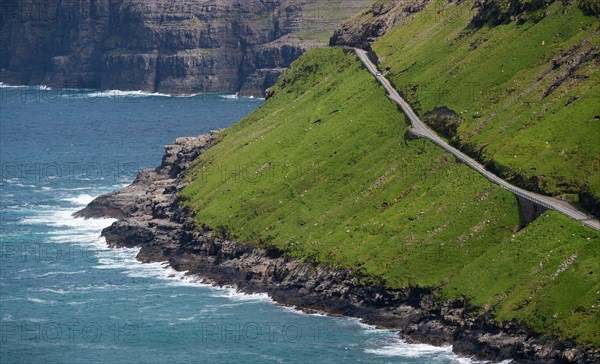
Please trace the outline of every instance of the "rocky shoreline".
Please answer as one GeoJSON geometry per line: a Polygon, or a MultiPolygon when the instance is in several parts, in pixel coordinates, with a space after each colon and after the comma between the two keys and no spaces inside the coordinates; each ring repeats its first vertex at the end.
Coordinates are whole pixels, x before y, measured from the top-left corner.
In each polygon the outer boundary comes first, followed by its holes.
{"type": "Polygon", "coordinates": [[[131,185],[119,191],[98,197],[74,216],[86,218],[112,217],[119,220],[102,231],[110,247],[141,247],[137,258],[143,262],[168,262],[174,269],[195,274],[215,285],[231,285],[246,293],[267,292],[276,302],[312,312],[316,311],[361,318],[364,322],[381,327],[398,329],[402,338],[410,342],[422,342],[437,345],[452,344],[454,352],[461,355],[496,361],[514,359],[519,362],[536,363],[600,363],[600,354],[568,341],[560,341],[551,337],[542,337],[516,322],[497,323],[490,313],[477,314],[464,300],[439,303],[431,290],[419,288],[391,290],[379,284],[365,284],[358,273],[347,270],[338,270],[325,266],[289,258],[276,248],[260,249],[253,245],[239,244],[228,237],[226,232],[213,230],[208,227],[197,228],[192,212],[179,206],[178,194],[186,186],[185,177],[198,157],[206,150],[218,142],[218,131],[197,137],[178,138],[174,144],[166,146],[162,164],[156,169],[142,171],[131,185]]]}

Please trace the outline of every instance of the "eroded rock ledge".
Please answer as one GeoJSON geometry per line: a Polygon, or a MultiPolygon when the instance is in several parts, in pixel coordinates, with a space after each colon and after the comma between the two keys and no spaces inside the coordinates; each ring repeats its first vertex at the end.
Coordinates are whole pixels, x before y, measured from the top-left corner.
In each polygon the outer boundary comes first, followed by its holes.
{"type": "Polygon", "coordinates": [[[239,290],[247,293],[266,292],[277,302],[310,311],[319,311],[362,318],[365,322],[382,327],[399,329],[402,337],[408,341],[429,343],[435,345],[452,344],[455,353],[498,361],[511,358],[521,362],[560,363],[596,363],[600,361],[600,354],[567,341],[560,341],[550,337],[541,337],[515,322],[497,323],[489,313],[477,314],[462,300],[438,303],[430,290],[419,288],[392,290],[378,284],[364,284],[359,274],[346,270],[339,270],[291,259],[275,248],[264,250],[248,244],[238,244],[223,234],[206,227],[197,229],[191,212],[179,206],[178,193],[186,185],[184,178],[198,156],[217,142],[216,132],[197,137],[177,139],[175,144],[166,146],[162,164],[156,169],[142,171],[131,185],[119,191],[99,197],[75,215],[87,218],[113,217],[119,220],[101,232],[111,247],[142,247],[137,257],[142,262],[159,262],[168,261],[173,268],[195,274],[216,285],[235,285],[239,290]]]}

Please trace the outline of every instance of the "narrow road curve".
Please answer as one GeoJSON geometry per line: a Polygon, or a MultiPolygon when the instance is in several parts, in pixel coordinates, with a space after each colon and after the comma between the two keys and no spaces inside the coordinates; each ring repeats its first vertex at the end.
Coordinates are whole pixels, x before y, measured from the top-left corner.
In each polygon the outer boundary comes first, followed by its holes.
{"type": "Polygon", "coordinates": [[[486,178],[518,196],[528,200],[546,208],[558,211],[571,218],[579,222],[600,231],[600,221],[573,206],[567,202],[528,191],[511,184],[485,169],[485,167],[470,157],[450,145],[433,131],[426,124],[422,122],[412,109],[398,93],[387,79],[383,75],[377,76],[378,71],[376,67],[369,58],[366,51],[358,48],[347,48],[354,50],[359,58],[367,68],[371,74],[375,76],[388,92],[388,97],[399,105],[408,117],[412,124],[411,132],[416,135],[427,138],[453,155],[461,161],[484,176],[486,178]]]}

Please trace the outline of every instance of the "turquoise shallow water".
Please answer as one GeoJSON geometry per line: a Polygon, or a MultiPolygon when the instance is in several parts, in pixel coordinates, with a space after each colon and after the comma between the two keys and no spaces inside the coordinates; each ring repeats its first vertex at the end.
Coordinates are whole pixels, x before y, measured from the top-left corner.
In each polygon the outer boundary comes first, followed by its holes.
{"type": "Polygon", "coordinates": [[[98,92],[87,90],[52,90],[42,87],[4,87],[0,89],[0,158],[2,169],[0,185],[0,273],[1,363],[119,363],[130,362],[151,363],[182,362],[315,363],[448,363],[471,362],[452,355],[450,347],[438,348],[426,345],[410,345],[402,342],[394,331],[373,329],[355,319],[307,315],[277,305],[264,295],[243,295],[230,288],[214,288],[160,264],[140,264],[135,259],[136,249],[108,250],[99,232],[113,221],[72,219],[71,214],[100,194],[115,190],[131,182],[139,169],[158,166],[164,146],[180,136],[190,136],[225,127],[245,116],[261,104],[260,100],[236,99],[222,95],[175,97],[137,93],[98,92]]]}

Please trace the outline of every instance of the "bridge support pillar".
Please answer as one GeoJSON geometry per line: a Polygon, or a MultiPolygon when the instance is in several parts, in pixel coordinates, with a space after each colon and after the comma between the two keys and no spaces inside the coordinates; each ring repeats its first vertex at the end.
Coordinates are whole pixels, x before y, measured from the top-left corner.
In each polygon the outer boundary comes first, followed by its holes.
{"type": "Polygon", "coordinates": [[[518,201],[520,209],[520,214],[521,226],[526,226],[535,220],[540,216],[546,211],[549,210],[545,207],[537,204],[531,201],[521,197],[517,196],[518,201]]]}

